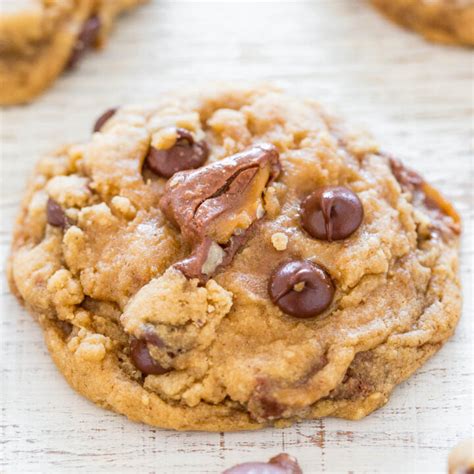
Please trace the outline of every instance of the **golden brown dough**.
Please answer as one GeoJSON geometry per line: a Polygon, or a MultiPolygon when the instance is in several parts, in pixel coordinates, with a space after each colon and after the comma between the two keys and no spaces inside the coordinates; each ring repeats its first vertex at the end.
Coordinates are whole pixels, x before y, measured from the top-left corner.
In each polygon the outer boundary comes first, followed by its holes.
{"type": "MultiPolygon", "coordinates": [[[[300,419],[333,416],[358,420],[386,403],[392,390],[434,354],[453,333],[461,311],[458,271],[459,217],[447,201],[414,172],[384,154],[368,135],[348,130],[342,121],[329,117],[315,102],[297,99],[271,88],[225,88],[167,96],[149,108],[121,107],[83,144],[65,147],[41,159],[26,192],[14,234],[9,276],[13,291],[40,322],[53,359],[72,387],[96,403],[148,424],[181,430],[227,431],[286,425],[300,419]],[[338,240],[311,236],[301,225],[301,201],[321,186],[341,186],[355,194],[363,207],[363,220],[338,240]],[[270,298],[268,285],[277,267],[289,261],[303,262],[312,279],[290,283],[290,300],[270,298]],[[205,165],[163,179],[150,168],[150,156],[190,163],[189,155],[208,147],[205,165]],[[310,314],[299,312],[302,294],[310,306],[331,281],[330,304],[310,314]],[[202,272],[187,279],[180,269],[187,268],[190,256],[202,272]]],[[[341,201],[337,201],[327,218],[336,225],[341,201]]],[[[279,272],[279,282],[286,283],[284,272],[279,272]]]]}

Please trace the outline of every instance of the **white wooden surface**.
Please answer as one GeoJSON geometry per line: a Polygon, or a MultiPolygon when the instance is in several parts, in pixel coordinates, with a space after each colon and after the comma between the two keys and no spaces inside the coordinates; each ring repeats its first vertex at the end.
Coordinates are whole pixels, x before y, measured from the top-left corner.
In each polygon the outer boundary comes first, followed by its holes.
{"type": "Polygon", "coordinates": [[[361,0],[314,0],[310,2],[192,2],[155,0],[152,4],[122,19],[105,51],[89,55],[74,74],[63,76],[50,91],[32,105],[1,111],[1,276],[0,365],[1,399],[0,472],[105,472],[218,473],[224,468],[246,460],[264,460],[284,450],[298,457],[305,473],[445,472],[448,450],[461,439],[472,436],[473,402],[472,284],[473,242],[473,156],[470,148],[473,119],[473,55],[469,50],[431,45],[387,22],[361,0]],[[289,429],[233,434],[178,433],[135,424],[118,415],[99,409],[72,391],[54,367],[46,351],[40,330],[8,292],[3,274],[13,220],[27,176],[39,155],[61,143],[86,138],[96,116],[110,105],[148,101],[170,89],[199,82],[222,80],[276,80],[294,93],[314,97],[373,131],[389,150],[405,158],[455,201],[464,219],[462,279],[465,293],[464,314],[454,338],[409,381],[398,388],[387,406],[360,422],[331,419],[302,423],[289,429]]]}

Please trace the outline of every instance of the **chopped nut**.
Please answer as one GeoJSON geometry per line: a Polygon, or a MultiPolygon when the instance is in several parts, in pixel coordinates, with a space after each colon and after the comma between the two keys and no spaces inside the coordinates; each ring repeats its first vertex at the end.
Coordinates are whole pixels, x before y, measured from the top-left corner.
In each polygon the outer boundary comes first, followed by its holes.
{"type": "Polygon", "coordinates": [[[273,245],[275,249],[279,251],[283,251],[287,249],[288,241],[289,240],[286,234],[285,234],[281,232],[277,232],[272,235],[271,240],[273,245]]]}

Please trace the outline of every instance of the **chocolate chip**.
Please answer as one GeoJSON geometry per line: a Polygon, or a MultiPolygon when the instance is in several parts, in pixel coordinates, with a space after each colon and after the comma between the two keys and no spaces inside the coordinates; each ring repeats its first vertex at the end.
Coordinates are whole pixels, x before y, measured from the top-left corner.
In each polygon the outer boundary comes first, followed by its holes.
{"type": "Polygon", "coordinates": [[[47,214],[47,223],[55,227],[59,227],[64,229],[69,223],[64,211],[60,205],[53,198],[49,198],[47,202],[46,212],[47,214]]]}
{"type": "Polygon", "coordinates": [[[146,375],[160,375],[169,372],[170,369],[167,369],[161,366],[151,355],[147,346],[147,341],[140,339],[132,339],[130,345],[131,353],[131,357],[134,364],[138,369],[146,375]]]}
{"type": "Polygon", "coordinates": [[[93,128],[93,132],[99,132],[101,129],[110,118],[117,112],[118,108],[113,108],[106,110],[96,121],[93,128]]]}
{"type": "Polygon", "coordinates": [[[302,474],[302,471],[298,463],[295,458],[285,453],[282,453],[268,460],[268,463],[262,462],[250,462],[237,465],[224,471],[223,474],[302,474]]]}
{"type": "Polygon", "coordinates": [[[278,266],[270,279],[269,292],[272,302],[278,306],[284,313],[301,318],[308,318],[313,317],[323,312],[331,304],[335,290],[334,285],[329,275],[318,265],[309,261],[291,261],[278,266]]]}
{"type": "Polygon", "coordinates": [[[153,147],[150,148],[146,161],[149,168],[155,173],[162,177],[169,178],[179,171],[200,168],[208,158],[209,152],[207,145],[204,141],[195,142],[194,138],[190,132],[181,128],[176,129],[177,138],[176,142],[171,148],[164,150],[159,150],[153,147]]]}
{"type": "Polygon", "coordinates": [[[67,69],[72,69],[82,57],[87,50],[93,46],[97,39],[101,26],[101,22],[98,16],[94,15],[85,21],[75,43],[67,65],[67,69]]]}
{"type": "Polygon", "coordinates": [[[317,189],[302,202],[301,213],[303,228],[313,237],[321,240],[325,240],[329,241],[345,239],[357,230],[362,221],[364,213],[362,204],[357,195],[347,188],[338,186],[326,186],[317,189]]]}

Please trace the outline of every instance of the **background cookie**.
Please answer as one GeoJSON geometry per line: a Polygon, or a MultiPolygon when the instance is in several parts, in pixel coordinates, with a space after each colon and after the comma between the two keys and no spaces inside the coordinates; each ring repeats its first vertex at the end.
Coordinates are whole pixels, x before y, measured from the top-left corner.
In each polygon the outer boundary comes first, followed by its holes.
{"type": "Polygon", "coordinates": [[[74,0],[1,0],[0,33],[0,105],[6,105],[27,102],[48,87],[63,70],[73,68],[87,49],[99,46],[103,44],[112,26],[113,21],[118,14],[145,1],[143,0],[74,0]]]}
{"type": "Polygon", "coordinates": [[[85,145],[64,148],[40,162],[23,204],[14,239],[10,276],[14,291],[39,318],[53,359],[72,386],[95,402],[147,423],[176,429],[225,430],[247,429],[330,415],[358,420],[386,402],[392,389],[437,351],[453,331],[461,310],[456,256],[460,221],[452,207],[418,175],[384,153],[367,136],[346,132],[343,123],[330,117],[314,103],[295,99],[268,88],[256,89],[225,89],[193,95],[169,96],[151,108],[122,107],[95,126],[99,129],[85,145]],[[161,165],[171,158],[181,169],[169,179],[161,165]],[[349,228],[339,225],[353,215],[349,228]]]}
{"type": "Polygon", "coordinates": [[[465,473],[469,474],[474,471],[474,439],[469,439],[461,442],[456,445],[449,454],[448,461],[448,473],[450,474],[465,473]]]}
{"type": "Polygon", "coordinates": [[[416,31],[431,41],[460,44],[474,46],[474,1],[469,0],[370,0],[376,6],[393,20],[406,27],[416,31]]]}

